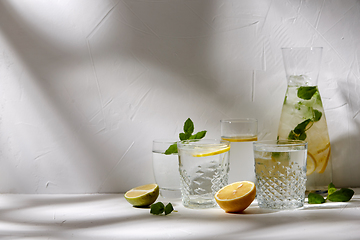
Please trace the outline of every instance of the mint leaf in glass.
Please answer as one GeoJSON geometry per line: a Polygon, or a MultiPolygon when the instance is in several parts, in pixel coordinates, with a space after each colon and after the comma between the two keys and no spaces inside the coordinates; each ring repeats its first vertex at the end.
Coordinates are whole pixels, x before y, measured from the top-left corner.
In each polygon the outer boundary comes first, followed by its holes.
{"type": "MultiPolygon", "coordinates": [[[[185,122],[183,128],[184,132],[179,134],[179,138],[182,142],[183,140],[196,139],[201,139],[204,137],[205,137],[207,131],[201,131],[197,133],[192,135],[192,134],[194,131],[194,125],[191,119],[189,117],[185,122]]],[[[173,143],[164,153],[167,155],[173,154],[174,153],[178,153],[177,144],[178,143],[173,143]]]]}
{"type": "Polygon", "coordinates": [[[164,204],[162,202],[159,202],[152,204],[150,208],[150,213],[154,215],[159,215],[163,213],[165,209],[164,204]]]}
{"type": "Polygon", "coordinates": [[[306,119],[308,120],[305,120],[297,125],[294,129],[294,131],[296,134],[300,134],[306,131],[307,130],[307,126],[312,122],[311,119],[306,119]]]}
{"type": "Polygon", "coordinates": [[[307,136],[305,132],[305,131],[309,129],[312,125],[311,124],[309,128],[308,125],[313,123],[311,119],[307,119],[297,125],[294,129],[295,130],[291,130],[288,136],[288,139],[291,140],[305,140],[307,136]]]}
{"type": "Polygon", "coordinates": [[[164,210],[165,215],[167,215],[171,213],[174,209],[171,203],[168,203],[165,207],[165,212],[164,210]]]}
{"type": "Polygon", "coordinates": [[[322,112],[319,111],[315,109],[313,110],[314,116],[314,122],[316,122],[320,120],[322,116],[322,112]]]}
{"type": "Polygon", "coordinates": [[[167,155],[168,155],[176,153],[178,153],[177,145],[176,141],[174,144],[170,145],[168,149],[163,153],[167,155]]]}
{"type": "Polygon", "coordinates": [[[207,131],[203,130],[205,131],[201,131],[189,137],[191,138],[188,139],[201,139],[206,136],[207,131]]]}
{"type": "Polygon", "coordinates": [[[328,195],[327,199],[330,201],[335,202],[347,202],[351,199],[354,194],[354,191],[352,189],[342,188],[340,190],[336,191],[329,195],[328,195]]]}
{"type": "Polygon", "coordinates": [[[302,99],[306,100],[310,100],[317,91],[317,87],[315,86],[302,86],[298,88],[297,96],[302,99]]]}
{"type": "Polygon", "coordinates": [[[325,202],[325,201],[324,197],[319,194],[315,193],[309,193],[308,198],[308,203],[311,204],[320,204],[325,202]]]}
{"type": "MultiPolygon", "coordinates": [[[[190,137],[193,132],[194,132],[194,125],[191,119],[189,118],[185,121],[183,129],[185,134],[186,134],[190,137]]],[[[183,139],[185,140],[189,139],[187,138],[188,139],[183,139]]]]}
{"type": "Polygon", "coordinates": [[[182,142],[184,140],[188,140],[191,136],[191,134],[189,133],[181,133],[179,134],[179,138],[182,142]]]}

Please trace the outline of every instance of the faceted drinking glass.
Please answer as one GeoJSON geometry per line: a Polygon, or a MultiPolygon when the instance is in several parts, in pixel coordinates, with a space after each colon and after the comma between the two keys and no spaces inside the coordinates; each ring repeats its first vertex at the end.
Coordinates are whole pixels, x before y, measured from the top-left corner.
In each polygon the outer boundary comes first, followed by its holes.
{"type": "Polygon", "coordinates": [[[202,139],[200,140],[187,140],[178,142],[179,166],[182,198],[182,202],[185,207],[192,208],[209,208],[217,206],[214,196],[217,191],[228,184],[229,158],[230,142],[222,140],[208,139],[202,139]]]}
{"type": "Polygon", "coordinates": [[[293,209],[303,207],[305,198],[306,184],[306,169],[307,147],[307,143],[303,141],[279,140],[273,141],[259,141],[253,143],[254,151],[255,167],[256,181],[257,199],[259,207],[267,209],[293,209]]]}

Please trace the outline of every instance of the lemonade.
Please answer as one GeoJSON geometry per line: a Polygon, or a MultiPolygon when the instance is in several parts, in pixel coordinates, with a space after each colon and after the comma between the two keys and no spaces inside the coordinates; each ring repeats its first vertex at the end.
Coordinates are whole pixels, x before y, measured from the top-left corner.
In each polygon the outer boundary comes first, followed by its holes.
{"type": "Polygon", "coordinates": [[[290,209],[303,207],[304,203],[306,186],[306,159],[307,153],[306,149],[307,143],[303,141],[297,141],[280,140],[276,141],[270,141],[254,142],[254,149],[257,198],[260,208],[277,209],[290,209]]]}
{"type": "MultiPolygon", "coordinates": [[[[319,91],[317,86],[308,86],[304,85],[300,86],[294,85],[295,86],[289,85],[285,97],[282,110],[278,132],[278,139],[303,140],[308,141],[307,173],[307,191],[318,190],[326,190],[328,185],[332,180],[332,172],[330,158],[330,143],[328,131],[323,107],[319,91]]],[[[297,82],[301,81],[301,76],[297,76],[297,82]]],[[[304,78],[302,83],[306,82],[304,78]]]]}
{"type": "Polygon", "coordinates": [[[322,51],[322,47],[300,47],[296,48],[282,48],[282,52],[287,80],[287,90],[283,104],[278,133],[278,139],[295,139],[308,141],[307,168],[307,190],[326,194],[328,184],[332,182],[332,171],[330,142],[325,115],[324,110],[317,83],[321,65],[322,51]]]}
{"type": "Polygon", "coordinates": [[[244,181],[245,180],[255,182],[254,164],[253,159],[254,159],[253,148],[253,142],[257,140],[257,135],[252,135],[232,136],[233,137],[222,136],[222,140],[226,140],[231,142],[230,159],[231,169],[229,175],[229,183],[240,181],[244,181]]]}
{"type": "Polygon", "coordinates": [[[221,131],[221,138],[231,142],[230,158],[230,162],[229,183],[241,181],[255,181],[253,149],[253,142],[257,141],[258,127],[258,123],[257,119],[253,118],[240,118],[236,119],[223,119],[220,121],[221,131]]]}

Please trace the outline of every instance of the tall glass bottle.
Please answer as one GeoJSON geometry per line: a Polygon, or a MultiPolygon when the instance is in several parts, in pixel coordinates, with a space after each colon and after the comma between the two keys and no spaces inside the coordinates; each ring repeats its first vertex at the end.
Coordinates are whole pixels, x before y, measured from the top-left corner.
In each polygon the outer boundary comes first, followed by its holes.
{"type": "Polygon", "coordinates": [[[278,133],[278,139],[291,139],[304,140],[308,142],[307,166],[307,191],[311,191],[326,192],[328,184],[332,181],[332,167],[330,154],[331,150],[327,125],[323,105],[317,84],[322,54],[322,48],[318,47],[306,47],[302,48],[283,48],[282,52],[287,81],[287,89],[282,109],[278,133]]]}

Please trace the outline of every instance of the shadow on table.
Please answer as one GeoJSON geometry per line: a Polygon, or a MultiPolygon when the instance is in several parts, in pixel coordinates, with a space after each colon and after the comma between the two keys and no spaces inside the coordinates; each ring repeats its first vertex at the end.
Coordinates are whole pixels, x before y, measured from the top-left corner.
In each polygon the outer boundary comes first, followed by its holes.
{"type": "MultiPolygon", "coordinates": [[[[89,195],[69,195],[65,196],[51,195],[46,197],[34,195],[4,195],[0,197],[0,236],[25,236],[39,238],[44,236],[56,238],[61,238],[75,234],[86,239],[96,239],[99,229],[111,230],[113,234],[129,234],[135,226],[140,226],[144,229],[158,229],[172,234],[175,228],[184,230],[175,233],[180,234],[177,240],[194,231],[199,232],[208,239],[212,239],[218,234],[224,235],[224,239],[228,236],[233,236],[239,234],[243,236],[252,236],[256,234],[270,232],[275,233],[278,229],[295,228],[299,226],[311,226],[321,223],[331,222],[334,226],[345,222],[360,223],[359,217],[352,211],[341,211],[346,208],[360,208],[360,199],[354,199],[347,203],[336,204],[308,205],[303,209],[287,211],[278,211],[259,209],[257,204],[253,204],[241,214],[226,214],[221,208],[195,210],[184,208],[179,200],[172,202],[176,211],[166,216],[157,216],[151,215],[148,208],[135,208],[125,202],[121,194],[95,195],[89,195]],[[235,226],[224,231],[220,226],[231,225],[235,226]],[[333,209],[336,211],[322,211],[318,209],[333,209]],[[212,232],[204,230],[212,227],[212,232]],[[163,226],[168,226],[164,230],[163,226]]],[[[112,239],[109,234],[108,238],[104,236],[100,239],[112,239]]]]}

